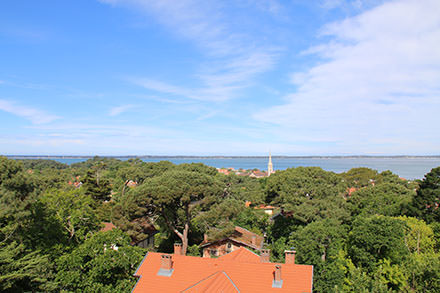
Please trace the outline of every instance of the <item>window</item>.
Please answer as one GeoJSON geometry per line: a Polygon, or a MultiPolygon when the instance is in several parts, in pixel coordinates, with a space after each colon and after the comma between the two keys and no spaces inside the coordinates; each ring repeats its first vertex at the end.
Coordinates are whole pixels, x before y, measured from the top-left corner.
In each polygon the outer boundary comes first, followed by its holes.
{"type": "Polygon", "coordinates": [[[217,249],[210,249],[209,251],[211,256],[217,256],[218,252],[217,249]]]}

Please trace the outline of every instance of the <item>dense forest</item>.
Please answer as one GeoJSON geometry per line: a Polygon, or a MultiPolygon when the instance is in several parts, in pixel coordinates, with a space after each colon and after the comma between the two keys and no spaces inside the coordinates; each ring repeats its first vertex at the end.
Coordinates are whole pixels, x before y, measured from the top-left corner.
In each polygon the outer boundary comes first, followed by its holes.
{"type": "Polygon", "coordinates": [[[135,158],[124,161],[98,157],[68,166],[51,160],[11,160],[0,156],[0,292],[130,292],[136,281],[133,273],[148,250],[172,252],[174,242],[181,242],[187,255],[200,255],[199,246],[205,234],[212,240],[221,238],[238,225],[266,237],[266,248],[271,249],[271,261],[283,262],[284,250],[294,248],[297,252],[297,263],[314,265],[314,292],[440,292],[440,167],[431,170],[423,180],[408,181],[388,171],[380,172],[366,168],[356,168],[341,174],[325,171],[317,167],[301,167],[278,171],[269,177],[259,179],[243,176],[219,174],[215,168],[199,164],[187,164],[175,165],[169,162],[147,163],[135,158]],[[154,247],[146,249],[131,244],[146,237],[143,226],[147,222],[157,229],[154,247]],[[256,207],[263,204],[279,207],[279,214],[272,218],[256,207]],[[111,222],[118,228],[108,231],[101,231],[104,222],[111,222]]]}

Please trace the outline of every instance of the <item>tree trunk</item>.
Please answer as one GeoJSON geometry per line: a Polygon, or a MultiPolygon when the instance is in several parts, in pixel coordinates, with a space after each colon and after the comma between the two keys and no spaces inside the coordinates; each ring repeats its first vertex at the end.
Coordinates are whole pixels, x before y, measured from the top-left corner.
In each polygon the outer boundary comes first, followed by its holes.
{"type": "Polygon", "coordinates": [[[186,222],[183,233],[179,232],[172,224],[169,220],[164,211],[162,211],[162,214],[168,227],[181,239],[182,243],[182,254],[185,255],[186,255],[186,253],[188,245],[188,241],[189,221],[189,217],[186,222]]]}
{"type": "Polygon", "coordinates": [[[188,239],[189,223],[190,219],[189,214],[189,205],[187,205],[185,209],[186,219],[183,233],[182,246],[182,254],[185,255],[186,255],[187,250],[188,246],[188,239]]]}

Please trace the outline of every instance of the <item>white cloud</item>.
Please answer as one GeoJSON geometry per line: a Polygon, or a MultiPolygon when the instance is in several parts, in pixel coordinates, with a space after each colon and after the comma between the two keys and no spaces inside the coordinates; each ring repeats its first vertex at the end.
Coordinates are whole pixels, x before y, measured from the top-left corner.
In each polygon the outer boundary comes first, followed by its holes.
{"type": "Polygon", "coordinates": [[[418,141],[420,152],[438,152],[438,148],[432,146],[440,142],[437,128],[440,123],[440,35],[440,2],[436,0],[406,0],[389,2],[345,20],[329,24],[323,28],[322,34],[331,40],[308,50],[305,54],[315,54],[323,60],[305,72],[295,72],[292,76],[292,81],[298,90],[286,96],[287,103],[256,114],[256,119],[281,125],[294,143],[296,136],[304,135],[333,137],[340,144],[329,152],[350,150],[354,153],[380,151],[395,153],[403,152],[414,153],[413,144],[404,143],[409,140],[418,141]]]}
{"type": "Polygon", "coordinates": [[[0,99],[0,110],[11,113],[12,114],[26,119],[30,121],[34,124],[42,124],[49,123],[60,118],[59,116],[51,115],[41,110],[37,109],[27,106],[22,106],[10,101],[6,100],[0,99]]]}
{"type": "Polygon", "coordinates": [[[109,112],[109,115],[112,116],[116,116],[122,114],[123,112],[127,112],[129,110],[134,108],[135,106],[136,105],[125,104],[127,105],[123,105],[111,108],[109,112]]]}
{"type": "MultiPolygon", "coordinates": [[[[131,78],[134,83],[155,91],[182,96],[202,101],[222,101],[237,97],[240,89],[248,87],[255,76],[272,68],[277,59],[280,49],[273,45],[270,40],[259,42],[265,38],[253,36],[254,32],[247,31],[234,24],[234,19],[224,11],[224,5],[218,2],[195,0],[183,0],[179,1],[169,0],[156,1],[144,0],[102,0],[102,2],[114,5],[127,5],[143,11],[152,16],[177,36],[191,41],[202,51],[203,57],[199,71],[192,76],[201,86],[194,88],[184,88],[148,78],[131,78]]],[[[255,0],[246,2],[247,5],[252,5],[254,9],[259,9],[272,14],[281,9],[279,3],[275,1],[263,1],[255,0]]]]}

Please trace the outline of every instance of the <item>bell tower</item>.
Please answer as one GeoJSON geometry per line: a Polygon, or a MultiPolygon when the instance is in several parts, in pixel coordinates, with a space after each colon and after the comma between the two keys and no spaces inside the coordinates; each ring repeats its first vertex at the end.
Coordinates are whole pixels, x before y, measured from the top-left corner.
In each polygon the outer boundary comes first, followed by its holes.
{"type": "Polygon", "coordinates": [[[269,152],[269,158],[267,172],[269,177],[272,173],[274,173],[273,168],[272,160],[271,156],[271,152],[269,152]]]}

